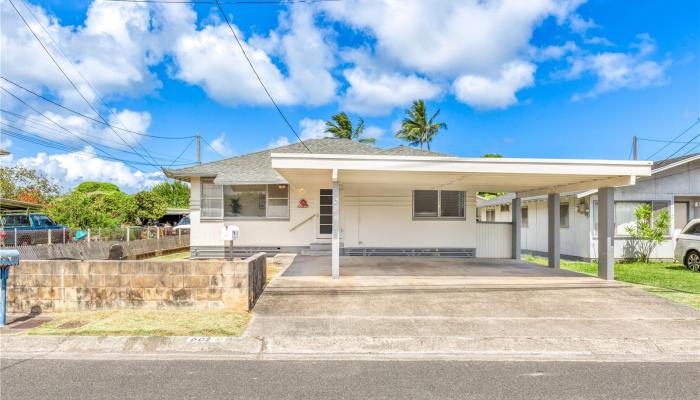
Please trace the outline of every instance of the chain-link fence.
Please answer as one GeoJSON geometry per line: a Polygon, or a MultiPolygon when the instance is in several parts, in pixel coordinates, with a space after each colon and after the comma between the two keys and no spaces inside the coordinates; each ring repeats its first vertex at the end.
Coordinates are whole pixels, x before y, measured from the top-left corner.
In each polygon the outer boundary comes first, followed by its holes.
{"type": "Polygon", "coordinates": [[[144,226],[135,227],[99,228],[72,229],[68,228],[41,229],[9,228],[0,229],[0,247],[18,248],[23,259],[51,259],[60,258],[103,259],[109,257],[109,249],[116,244],[120,245],[125,257],[170,250],[189,246],[189,229],[180,229],[171,227],[144,226]]]}

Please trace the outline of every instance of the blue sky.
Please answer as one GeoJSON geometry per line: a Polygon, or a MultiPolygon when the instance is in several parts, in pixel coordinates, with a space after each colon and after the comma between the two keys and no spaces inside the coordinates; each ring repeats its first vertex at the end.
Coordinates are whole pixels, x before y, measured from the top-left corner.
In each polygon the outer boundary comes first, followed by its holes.
{"type": "MultiPolygon", "coordinates": [[[[700,115],[700,3],[691,0],[630,2],[597,0],[477,1],[344,1],[289,5],[224,5],[262,77],[300,135],[313,138],[322,135],[322,122],[338,111],[347,111],[354,120],[362,116],[380,147],[402,144],[392,136],[405,108],[416,98],[425,98],[430,110],[441,109],[440,118],[450,128],[436,136],[431,149],[464,156],[498,153],[511,157],[627,159],[632,136],[670,140],[693,123],[700,115]]],[[[178,137],[200,133],[218,152],[203,146],[204,161],[245,153],[296,140],[267,99],[213,5],[121,3],[102,1],[47,1],[12,0],[103,116],[120,126],[157,136],[178,137]],[[106,100],[101,105],[85,82],[48,39],[52,40],[106,100]]],[[[110,180],[133,192],[162,178],[153,166],[140,166],[142,172],[117,161],[95,159],[100,143],[124,149],[116,158],[141,161],[110,130],[54,107],[5,82],[1,84],[61,125],[84,137],[79,140],[25,119],[55,125],[2,92],[2,109],[25,117],[2,113],[5,132],[21,128],[25,133],[84,149],[81,153],[57,151],[3,133],[2,144],[14,153],[9,161],[37,168],[69,187],[83,179],[110,180]]],[[[2,76],[83,113],[94,115],[43,52],[7,0],[2,0],[2,76]]],[[[130,136],[126,140],[135,150],[158,153],[158,164],[169,165],[192,140],[168,140],[130,136]]],[[[660,143],[641,141],[640,157],[645,159],[661,147],[660,143]]],[[[177,163],[192,161],[196,155],[192,145],[177,163]]],[[[663,158],[681,147],[675,144],[654,158],[663,158]]],[[[697,126],[680,139],[688,140],[700,132],[697,126]]]]}

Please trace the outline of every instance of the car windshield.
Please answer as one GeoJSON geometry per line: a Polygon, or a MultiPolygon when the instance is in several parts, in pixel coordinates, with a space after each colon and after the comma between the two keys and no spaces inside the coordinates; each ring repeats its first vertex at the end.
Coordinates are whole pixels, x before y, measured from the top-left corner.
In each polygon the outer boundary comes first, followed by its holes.
{"type": "Polygon", "coordinates": [[[54,226],[56,225],[48,216],[44,215],[34,215],[32,217],[34,221],[35,226],[54,226]]]}

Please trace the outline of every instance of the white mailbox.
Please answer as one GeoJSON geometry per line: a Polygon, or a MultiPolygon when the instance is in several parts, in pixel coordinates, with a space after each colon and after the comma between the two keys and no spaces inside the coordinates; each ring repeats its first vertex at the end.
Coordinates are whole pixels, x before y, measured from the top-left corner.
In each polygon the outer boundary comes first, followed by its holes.
{"type": "Polygon", "coordinates": [[[221,231],[221,239],[225,241],[231,241],[239,239],[240,231],[239,227],[232,225],[229,226],[225,226],[221,231]]]}

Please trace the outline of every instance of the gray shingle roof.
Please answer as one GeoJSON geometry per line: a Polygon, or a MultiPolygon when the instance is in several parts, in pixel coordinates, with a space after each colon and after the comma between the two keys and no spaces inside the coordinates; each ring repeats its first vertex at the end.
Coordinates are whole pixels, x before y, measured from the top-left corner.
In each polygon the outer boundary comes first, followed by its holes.
{"type": "MultiPolygon", "coordinates": [[[[271,153],[307,153],[306,149],[300,142],[289,145],[248,154],[208,163],[175,170],[167,170],[166,174],[171,177],[186,179],[192,176],[199,176],[216,177],[217,183],[227,184],[236,183],[282,183],[287,181],[271,167],[271,153]]],[[[303,141],[313,153],[318,154],[388,155],[435,156],[446,156],[443,154],[400,146],[390,149],[383,149],[366,144],[344,139],[323,138],[303,141]]]]}
{"type": "Polygon", "coordinates": [[[652,167],[652,171],[659,168],[680,162],[686,160],[697,157],[700,153],[693,153],[686,155],[672,158],[660,161],[654,161],[652,167]]]}

